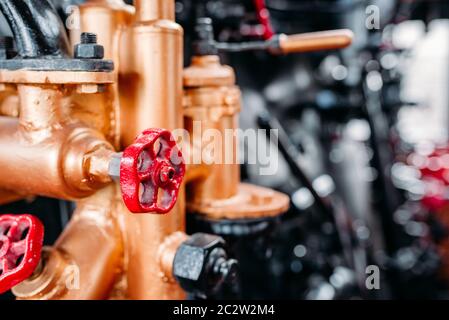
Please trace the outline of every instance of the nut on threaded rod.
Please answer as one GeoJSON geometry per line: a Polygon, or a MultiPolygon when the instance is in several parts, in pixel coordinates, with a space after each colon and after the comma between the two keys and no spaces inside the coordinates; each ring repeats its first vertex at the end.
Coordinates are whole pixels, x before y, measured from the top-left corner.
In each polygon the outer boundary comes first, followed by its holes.
{"type": "Polygon", "coordinates": [[[85,32],[81,34],[80,43],[75,46],[74,55],[75,59],[104,59],[104,47],[97,43],[97,34],[85,32]]]}
{"type": "Polygon", "coordinates": [[[97,42],[97,35],[93,33],[85,32],[84,31],[81,35],[81,44],[96,44],[97,42]]]}

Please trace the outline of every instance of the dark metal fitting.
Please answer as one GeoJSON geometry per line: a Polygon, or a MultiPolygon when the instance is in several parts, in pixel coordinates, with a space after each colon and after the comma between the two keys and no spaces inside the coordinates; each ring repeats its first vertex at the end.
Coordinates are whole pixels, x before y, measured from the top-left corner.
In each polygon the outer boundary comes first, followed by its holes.
{"type": "Polygon", "coordinates": [[[224,284],[231,284],[237,279],[238,267],[237,261],[229,258],[225,248],[225,242],[221,237],[202,233],[198,233],[193,235],[179,247],[175,256],[173,267],[173,272],[176,279],[184,290],[198,298],[205,298],[219,291],[224,284]]]}
{"type": "Polygon", "coordinates": [[[104,46],[97,44],[97,35],[92,33],[86,32],[81,34],[81,42],[75,46],[74,57],[76,59],[104,59],[104,46]]]}

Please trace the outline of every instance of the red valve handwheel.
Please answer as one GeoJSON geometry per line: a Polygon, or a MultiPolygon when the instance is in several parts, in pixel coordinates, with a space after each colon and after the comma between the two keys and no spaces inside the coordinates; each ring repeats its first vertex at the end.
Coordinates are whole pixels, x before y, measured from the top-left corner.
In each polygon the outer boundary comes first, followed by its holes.
{"type": "Polygon", "coordinates": [[[132,145],[127,148],[124,152],[121,160],[120,171],[120,182],[123,199],[125,204],[130,211],[134,213],[148,213],[152,212],[162,214],[169,212],[175,205],[180,187],[185,173],[185,163],[173,137],[169,131],[161,129],[150,129],[143,132],[132,145]]]}
{"type": "Polygon", "coordinates": [[[31,276],[39,263],[43,240],[44,228],[42,224],[36,217],[26,214],[21,215],[0,215],[0,293],[4,293],[31,276]]]}

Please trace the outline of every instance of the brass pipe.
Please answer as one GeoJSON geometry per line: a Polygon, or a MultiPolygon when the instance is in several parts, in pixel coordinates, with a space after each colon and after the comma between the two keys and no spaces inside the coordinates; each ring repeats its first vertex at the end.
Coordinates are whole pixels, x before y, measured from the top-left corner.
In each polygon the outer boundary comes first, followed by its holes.
{"type": "Polygon", "coordinates": [[[67,119],[68,107],[64,108],[63,99],[63,87],[56,85],[46,85],[40,86],[20,84],[18,88],[20,103],[20,107],[19,130],[30,139],[38,141],[49,137],[54,130],[58,130],[67,119]]]}
{"type": "Polygon", "coordinates": [[[168,20],[175,21],[175,1],[169,0],[135,0],[136,14],[136,21],[145,22],[143,21],[162,20],[168,20]]]}
{"type": "MultiPolygon", "coordinates": [[[[103,95],[84,95],[83,99],[89,99],[84,105],[111,105],[112,112],[110,112],[111,118],[108,124],[111,125],[115,139],[111,141],[117,149],[120,143],[119,139],[120,123],[120,113],[118,85],[119,55],[119,48],[121,35],[124,29],[132,23],[134,15],[134,7],[126,4],[121,0],[89,0],[79,6],[79,28],[71,29],[71,35],[72,43],[79,43],[81,32],[91,32],[97,34],[98,43],[104,47],[105,58],[114,61],[115,70],[113,71],[115,82],[110,88],[110,92],[109,96],[103,95]]],[[[90,109],[85,112],[86,118],[92,118],[92,113],[90,109]]]]}
{"type": "Polygon", "coordinates": [[[32,277],[13,288],[14,294],[20,299],[56,299],[81,300],[106,299],[118,276],[122,271],[122,260],[123,254],[121,233],[117,222],[116,211],[119,200],[116,195],[118,191],[115,185],[110,185],[91,196],[78,202],[76,210],[70,222],[53,247],[44,254],[42,261],[43,265],[32,277]]]}
{"type": "MultiPolygon", "coordinates": [[[[153,127],[171,130],[182,128],[182,79],[183,57],[183,29],[174,20],[174,0],[145,0],[136,2],[136,22],[123,33],[120,45],[119,80],[121,99],[122,147],[129,145],[141,131],[153,127]]],[[[181,187],[177,203],[172,211],[165,215],[133,215],[123,208],[125,235],[125,267],[127,271],[127,296],[132,299],[184,299],[185,294],[178,284],[167,280],[162,269],[158,253],[165,240],[173,234],[185,231],[185,193],[181,187]]]]}
{"type": "Polygon", "coordinates": [[[104,148],[112,150],[110,144],[106,142],[101,134],[67,118],[67,106],[64,101],[63,94],[64,90],[61,86],[53,85],[26,85],[20,84],[18,88],[20,103],[20,118],[0,117],[0,150],[8,150],[0,153],[0,187],[10,190],[20,190],[27,194],[34,195],[41,195],[66,199],[74,199],[90,195],[103,185],[91,179],[86,171],[86,155],[98,149],[104,148]]]}
{"type": "MultiPolygon", "coordinates": [[[[241,184],[240,179],[240,168],[238,160],[238,142],[236,132],[238,125],[238,115],[240,111],[240,90],[235,84],[235,75],[232,67],[221,65],[219,56],[194,56],[190,66],[184,70],[184,121],[185,127],[189,132],[191,150],[200,152],[200,163],[188,167],[193,173],[187,173],[188,182],[187,195],[187,208],[190,213],[199,214],[213,220],[228,219],[242,219],[263,218],[276,216],[288,210],[289,200],[288,196],[272,190],[247,184],[241,184]],[[201,176],[201,168],[208,168],[207,176],[201,176]]],[[[190,160],[195,159],[194,155],[190,160]]]]}
{"type": "MultiPolygon", "coordinates": [[[[188,168],[187,173],[187,182],[192,174],[197,174],[206,175],[200,170],[207,171],[207,179],[203,179],[201,183],[197,182],[189,184],[188,193],[188,200],[194,201],[199,199],[203,202],[225,199],[229,198],[237,194],[240,181],[240,166],[236,158],[238,145],[237,136],[233,134],[238,127],[238,115],[222,116],[218,121],[206,120],[196,120],[196,125],[201,127],[201,132],[220,133],[219,137],[205,137],[208,141],[199,141],[203,147],[199,152],[205,157],[208,148],[214,148],[213,158],[209,159],[211,165],[204,164],[197,169],[197,173],[188,171],[193,167],[188,168]],[[232,136],[226,142],[222,139],[225,135],[226,131],[231,132],[232,136]],[[226,163],[226,157],[229,157],[229,163],[226,163]]],[[[194,123],[195,119],[189,118],[185,118],[185,128],[190,132],[193,139],[202,139],[202,137],[197,137],[194,132],[194,123]]]]}

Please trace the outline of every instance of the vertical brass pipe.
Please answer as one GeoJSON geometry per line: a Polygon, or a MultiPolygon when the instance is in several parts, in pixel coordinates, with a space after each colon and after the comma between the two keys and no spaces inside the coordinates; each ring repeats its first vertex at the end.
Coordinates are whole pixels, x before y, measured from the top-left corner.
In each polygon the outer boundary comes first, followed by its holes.
{"type": "Polygon", "coordinates": [[[136,14],[136,21],[141,21],[164,20],[168,20],[175,21],[175,1],[169,0],[135,0],[136,14]]]}
{"type": "MultiPolygon", "coordinates": [[[[121,99],[122,146],[128,146],[140,132],[148,128],[164,128],[170,130],[183,128],[182,107],[183,30],[174,20],[174,0],[136,0],[136,16],[134,24],[123,35],[121,44],[119,80],[121,99]]],[[[132,299],[182,299],[186,297],[179,285],[165,276],[161,266],[160,256],[161,244],[173,233],[185,230],[185,193],[181,189],[175,209],[165,215],[134,215],[128,212],[125,216],[125,257],[127,264],[128,297],[132,299]]]]}
{"type": "MultiPolygon", "coordinates": [[[[75,29],[71,30],[72,43],[78,43],[81,32],[89,32],[97,34],[98,43],[104,47],[105,59],[109,59],[114,61],[115,70],[114,71],[116,82],[111,88],[110,95],[83,96],[82,99],[91,99],[93,103],[78,103],[78,105],[90,105],[105,106],[108,108],[110,104],[113,109],[109,113],[111,117],[109,125],[114,133],[114,141],[110,141],[117,147],[119,146],[120,116],[118,85],[119,55],[119,48],[121,35],[125,28],[131,24],[134,16],[134,7],[124,4],[123,0],[89,0],[79,6],[79,29],[75,29]]],[[[92,109],[82,110],[88,117],[92,117],[92,109]]]]}
{"type": "Polygon", "coordinates": [[[235,84],[235,74],[232,68],[221,64],[218,56],[193,56],[191,65],[184,70],[184,126],[190,132],[191,146],[200,146],[198,151],[202,156],[209,155],[214,158],[209,160],[209,165],[204,164],[208,169],[207,177],[193,181],[188,186],[188,202],[193,203],[212,203],[217,200],[229,199],[237,194],[240,181],[240,167],[238,163],[238,141],[236,133],[238,126],[238,117],[240,110],[240,91],[235,84]]]}
{"type": "Polygon", "coordinates": [[[35,133],[44,136],[43,131],[50,131],[60,126],[65,121],[67,114],[67,109],[62,101],[63,99],[63,90],[62,86],[54,85],[32,85],[20,84],[18,88],[21,106],[20,111],[19,128],[27,132],[31,136],[35,133]]]}

